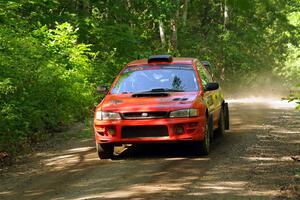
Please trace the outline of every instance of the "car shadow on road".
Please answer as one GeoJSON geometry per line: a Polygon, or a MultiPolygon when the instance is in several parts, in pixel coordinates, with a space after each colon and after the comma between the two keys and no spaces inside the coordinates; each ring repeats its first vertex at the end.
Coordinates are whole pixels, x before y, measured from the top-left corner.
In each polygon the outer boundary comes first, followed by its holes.
{"type": "MultiPolygon", "coordinates": [[[[161,158],[171,158],[182,157],[187,158],[208,157],[200,153],[199,149],[195,148],[195,145],[201,145],[200,142],[197,144],[190,142],[185,142],[183,143],[170,143],[148,144],[141,144],[127,145],[122,148],[117,148],[117,152],[113,158],[113,160],[117,160],[138,159],[161,158]]],[[[222,143],[222,137],[214,137],[214,141],[211,145],[211,152],[218,148],[218,144],[222,143]]]]}

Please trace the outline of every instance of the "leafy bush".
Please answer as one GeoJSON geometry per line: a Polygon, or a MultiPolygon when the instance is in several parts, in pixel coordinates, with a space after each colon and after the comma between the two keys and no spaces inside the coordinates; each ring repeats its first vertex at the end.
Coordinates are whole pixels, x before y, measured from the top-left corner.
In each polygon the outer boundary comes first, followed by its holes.
{"type": "Polygon", "coordinates": [[[294,101],[298,104],[296,108],[299,110],[300,110],[300,82],[297,86],[296,84],[296,88],[295,86],[293,91],[291,91],[291,92],[288,99],[290,100],[288,101],[294,101]]]}
{"type": "Polygon", "coordinates": [[[78,44],[76,30],[68,23],[57,24],[55,29],[49,29],[45,26],[41,27],[32,34],[19,32],[8,27],[0,29],[0,36],[1,40],[0,63],[1,74],[0,79],[0,152],[9,150],[15,152],[24,148],[41,137],[42,133],[51,130],[57,130],[59,127],[84,118],[88,115],[94,100],[92,93],[94,89],[88,80],[93,73],[91,59],[94,55],[86,44],[78,44]]]}

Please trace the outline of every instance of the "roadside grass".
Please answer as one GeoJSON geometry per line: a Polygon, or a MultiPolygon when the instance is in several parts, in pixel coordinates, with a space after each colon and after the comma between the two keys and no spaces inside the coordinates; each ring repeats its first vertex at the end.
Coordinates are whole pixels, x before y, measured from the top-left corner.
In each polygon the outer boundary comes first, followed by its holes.
{"type": "Polygon", "coordinates": [[[71,134],[67,132],[64,135],[65,139],[75,138],[76,139],[90,139],[93,135],[92,128],[90,127],[86,127],[82,129],[75,132],[71,134]]]}
{"type": "Polygon", "coordinates": [[[83,125],[83,128],[78,130],[78,132],[72,137],[79,139],[88,139],[93,138],[93,118],[86,118],[83,125]]]}
{"type": "Polygon", "coordinates": [[[71,139],[89,139],[93,137],[92,119],[87,119],[83,122],[79,122],[75,123],[64,131],[60,132],[53,137],[56,137],[58,139],[62,139],[66,140],[71,139]]]}

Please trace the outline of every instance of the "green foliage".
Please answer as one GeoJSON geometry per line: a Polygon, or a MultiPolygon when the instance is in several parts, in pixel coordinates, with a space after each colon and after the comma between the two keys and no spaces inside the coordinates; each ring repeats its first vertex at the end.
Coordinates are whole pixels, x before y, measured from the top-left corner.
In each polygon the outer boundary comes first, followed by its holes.
{"type": "MultiPolygon", "coordinates": [[[[287,54],[284,65],[280,68],[279,67],[275,69],[278,74],[283,77],[284,77],[285,81],[285,85],[291,89],[291,94],[289,95],[289,99],[290,101],[294,101],[298,104],[297,109],[299,109],[300,111],[300,50],[299,45],[296,41],[292,41],[288,44],[287,53],[287,54]]],[[[288,15],[288,19],[290,23],[291,24],[296,27],[300,27],[300,13],[299,4],[297,9],[297,7],[291,7],[292,13],[291,11],[288,15]]],[[[295,31],[290,34],[293,34],[299,38],[300,34],[299,32],[295,31]]]]}
{"type": "Polygon", "coordinates": [[[290,94],[289,99],[290,103],[292,101],[295,101],[298,105],[297,104],[296,109],[300,110],[300,92],[298,91],[299,92],[295,92],[291,94],[290,94]]]}
{"type": "Polygon", "coordinates": [[[51,130],[56,130],[59,126],[68,124],[76,120],[81,119],[88,115],[94,100],[92,95],[93,87],[89,82],[89,78],[93,73],[91,66],[91,58],[94,54],[90,52],[89,45],[81,44],[77,44],[77,38],[76,31],[69,23],[57,24],[56,29],[48,29],[45,25],[31,34],[25,34],[16,32],[8,28],[2,28],[0,32],[1,42],[1,48],[6,50],[0,52],[0,67],[1,71],[0,88],[0,105],[1,113],[0,136],[1,152],[12,146],[26,146],[27,142],[34,142],[36,139],[36,132],[43,132],[51,130]]]}

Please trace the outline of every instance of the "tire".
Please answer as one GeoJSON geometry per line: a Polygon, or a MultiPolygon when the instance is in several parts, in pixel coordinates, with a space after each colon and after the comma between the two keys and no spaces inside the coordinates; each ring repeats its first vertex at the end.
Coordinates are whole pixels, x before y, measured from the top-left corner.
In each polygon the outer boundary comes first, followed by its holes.
{"type": "Polygon", "coordinates": [[[225,118],[224,113],[224,109],[222,106],[222,110],[221,108],[218,122],[218,129],[216,131],[217,135],[222,137],[225,133],[225,118]]]}
{"type": "Polygon", "coordinates": [[[114,149],[114,145],[112,144],[97,144],[96,142],[96,148],[99,159],[111,159],[113,156],[114,149]]]}
{"type": "Polygon", "coordinates": [[[213,120],[211,116],[207,119],[205,130],[204,140],[199,143],[198,141],[196,144],[196,151],[202,155],[208,155],[210,153],[211,137],[211,136],[213,132],[213,120]]]}
{"type": "Polygon", "coordinates": [[[225,130],[229,130],[230,126],[229,123],[230,125],[229,112],[228,103],[225,103],[224,106],[224,115],[225,121],[224,119],[225,123],[225,130]]]}

